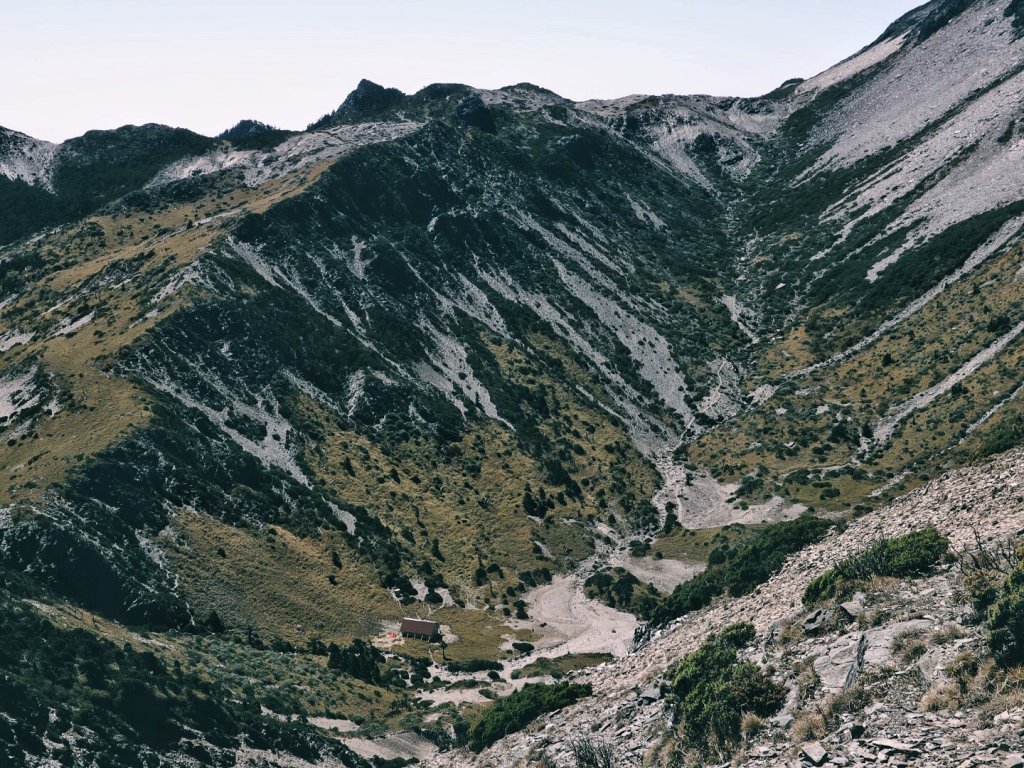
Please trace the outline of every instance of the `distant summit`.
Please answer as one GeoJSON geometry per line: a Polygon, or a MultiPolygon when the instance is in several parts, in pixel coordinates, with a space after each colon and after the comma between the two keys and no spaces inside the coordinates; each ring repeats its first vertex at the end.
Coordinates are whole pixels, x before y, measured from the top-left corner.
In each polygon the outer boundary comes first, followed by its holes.
{"type": "Polygon", "coordinates": [[[366,79],[362,79],[357,86],[334,112],[328,114],[309,126],[309,130],[317,130],[341,124],[364,121],[372,117],[379,116],[396,107],[405,99],[405,93],[395,88],[386,88],[366,79]]]}
{"type": "Polygon", "coordinates": [[[218,135],[217,138],[224,139],[232,141],[245,139],[260,135],[277,131],[274,127],[260,121],[248,119],[243,119],[235,125],[218,135]]]}

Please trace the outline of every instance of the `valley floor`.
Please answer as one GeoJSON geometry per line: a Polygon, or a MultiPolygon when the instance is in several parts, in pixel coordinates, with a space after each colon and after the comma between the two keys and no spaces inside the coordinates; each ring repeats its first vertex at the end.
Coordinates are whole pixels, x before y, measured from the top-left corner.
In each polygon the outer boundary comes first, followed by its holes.
{"type": "Polygon", "coordinates": [[[610,653],[621,657],[628,652],[638,620],[630,614],[613,609],[585,596],[582,587],[582,577],[578,575],[556,576],[551,583],[535,590],[528,598],[529,620],[523,622],[541,638],[533,644],[544,654],[610,653]]]}

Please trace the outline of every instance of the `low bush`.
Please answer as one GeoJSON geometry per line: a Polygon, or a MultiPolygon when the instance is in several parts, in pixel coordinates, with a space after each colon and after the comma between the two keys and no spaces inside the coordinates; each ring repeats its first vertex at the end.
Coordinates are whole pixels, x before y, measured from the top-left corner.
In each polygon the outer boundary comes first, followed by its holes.
{"type": "Polygon", "coordinates": [[[927,691],[921,702],[921,707],[927,711],[974,709],[982,720],[990,719],[1001,712],[1017,709],[1024,703],[1024,675],[1019,667],[1004,667],[999,665],[995,659],[988,655],[980,656],[969,650],[962,650],[946,667],[947,682],[938,682],[927,691]]]}
{"type": "Polygon", "coordinates": [[[871,694],[866,688],[860,685],[856,685],[829,696],[826,700],[821,712],[826,728],[830,730],[837,728],[843,720],[843,716],[860,712],[873,701],[871,694]]]}
{"type": "MultiPolygon", "coordinates": [[[[1024,665],[1024,564],[1018,563],[1010,573],[996,593],[994,601],[987,609],[988,642],[996,662],[1004,667],[1024,665]]],[[[1024,558],[1024,545],[1017,551],[1024,558]]]]}
{"type": "Polygon", "coordinates": [[[895,635],[890,646],[892,651],[902,664],[907,665],[917,660],[926,653],[932,644],[930,633],[919,630],[908,630],[895,635]]]}
{"type": "Polygon", "coordinates": [[[328,667],[366,682],[376,684],[380,683],[380,666],[384,660],[384,655],[373,646],[356,637],[348,647],[340,648],[332,642],[328,647],[328,667]]]}
{"type": "Polygon", "coordinates": [[[790,740],[796,744],[822,738],[826,735],[827,730],[824,718],[820,712],[803,712],[796,715],[790,726],[790,740]]]}
{"type": "Polygon", "coordinates": [[[504,736],[521,730],[538,717],[572,704],[592,693],[592,686],[564,683],[554,685],[530,684],[502,699],[497,700],[484,714],[470,732],[469,747],[478,753],[504,736]]]}
{"type": "Polygon", "coordinates": [[[596,741],[588,737],[584,737],[570,741],[569,748],[577,768],[614,768],[616,764],[613,750],[607,743],[596,741]]]}
{"type": "Polygon", "coordinates": [[[590,576],[584,583],[584,592],[588,597],[599,600],[610,607],[629,612],[642,618],[647,618],[657,605],[660,595],[653,587],[640,581],[637,577],[623,568],[617,567],[612,569],[605,569],[590,576]]]}
{"type": "Polygon", "coordinates": [[[773,680],[768,672],[753,663],[739,660],[738,651],[754,639],[754,627],[749,624],[737,624],[708,639],[701,647],[684,657],[669,673],[671,690],[675,697],[675,718],[680,725],[682,738],[688,747],[710,756],[723,757],[741,742],[744,717],[752,715],[761,718],[776,714],[785,700],[785,688],[773,680]]]}
{"type": "Polygon", "coordinates": [[[803,601],[806,605],[812,605],[828,599],[845,595],[851,592],[854,584],[877,576],[907,578],[928,574],[949,553],[949,540],[933,528],[929,527],[904,536],[877,542],[860,554],[841,563],[810,582],[804,592],[803,601]]]}
{"type": "Polygon", "coordinates": [[[723,562],[710,565],[703,573],[676,587],[672,593],[661,600],[650,612],[650,622],[656,626],[661,626],[676,618],[709,605],[714,598],[726,592],[733,596],[745,595],[766,581],[781,568],[787,557],[811,543],[819,541],[834,526],[832,522],[811,516],[805,516],[797,519],[769,525],[737,549],[727,551],[723,562]]]}

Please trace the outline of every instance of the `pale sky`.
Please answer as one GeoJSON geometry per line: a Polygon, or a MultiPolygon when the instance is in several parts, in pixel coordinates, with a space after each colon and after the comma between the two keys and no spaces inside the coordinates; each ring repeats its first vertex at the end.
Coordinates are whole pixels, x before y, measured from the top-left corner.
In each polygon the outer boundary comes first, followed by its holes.
{"type": "Polygon", "coordinates": [[[892,20],[921,3],[916,0],[492,0],[0,0],[0,125],[50,140],[61,140],[93,129],[156,121],[214,135],[246,117],[281,127],[299,129],[336,107],[362,77],[410,92],[434,82],[460,82],[489,89],[528,80],[572,99],[609,98],[636,93],[703,93],[748,96],[766,93],[788,78],[812,76],[874,40],[892,20]]]}

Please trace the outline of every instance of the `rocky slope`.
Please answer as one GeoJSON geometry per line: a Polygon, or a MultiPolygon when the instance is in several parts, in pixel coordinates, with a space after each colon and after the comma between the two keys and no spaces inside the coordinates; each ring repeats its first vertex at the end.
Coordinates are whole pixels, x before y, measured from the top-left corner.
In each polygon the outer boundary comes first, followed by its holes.
{"type": "MultiPolygon", "coordinates": [[[[338,108],[298,133],[244,121],[215,139],[155,124],[92,132],[56,146],[0,130],[0,561],[14,593],[69,612],[71,627],[89,626],[84,616],[165,633],[167,661],[221,652],[182,643],[174,633],[218,628],[240,641],[231,684],[242,687],[246,664],[277,664],[265,646],[298,649],[372,638],[384,647],[401,615],[431,613],[452,633],[448,654],[460,661],[507,658],[513,642],[532,641],[549,653],[625,651],[623,638],[580,637],[565,628],[577,618],[625,630],[636,618],[587,602],[581,584],[592,568],[620,567],[666,591],[704,566],[702,553],[667,537],[669,516],[706,543],[722,525],[790,518],[811,507],[833,517],[876,510],[855,525],[892,519],[884,504],[943,473],[1021,444],[1024,201],[1020,173],[1024,17],[1016,0],[935,0],[894,23],[874,44],[815,78],[788,83],[759,99],[653,96],[575,103],[528,83],[491,91],[440,83],[410,95],[364,81],[338,108]]],[[[419,696],[389,688],[370,716],[390,728],[435,725],[435,736],[466,725],[462,716],[402,719],[419,696]]],[[[685,648],[662,639],[611,667],[615,674],[651,676],[685,648]]],[[[311,682],[308,715],[366,713],[357,694],[342,703],[311,682]]],[[[661,727],[660,702],[643,703],[642,728],[618,741],[626,760],[661,727]]],[[[532,736],[492,754],[497,762],[526,759],[532,736]]],[[[288,717],[300,704],[275,698],[255,704],[288,717]]],[[[627,701],[603,670],[594,674],[601,693],[627,701]]],[[[449,700],[481,703],[485,696],[452,689],[449,700]]],[[[713,627],[729,606],[693,619],[713,627]]]]}
{"type": "Polygon", "coordinates": [[[724,600],[713,608],[678,620],[626,657],[608,665],[578,673],[574,679],[591,683],[600,708],[591,699],[537,721],[527,732],[511,735],[477,757],[465,753],[437,756],[436,765],[516,766],[537,764],[546,754],[554,765],[573,765],[570,744],[585,733],[613,746],[615,766],[672,764],[670,713],[659,689],[662,674],[712,633],[737,622],[751,622],[757,629],[758,643],[748,654],[763,664],[773,665],[791,692],[785,708],[736,755],[742,765],[773,765],[799,758],[805,743],[790,731],[795,715],[819,710],[830,696],[867,683],[869,699],[830,731],[810,739],[824,744],[833,765],[867,765],[885,761],[938,766],[1000,764],[1020,741],[1021,694],[991,704],[999,710],[971,708],[939,715],[921,707],[922,698],[936,682],[942,682],[957,652],[984,647],[983,629],[970,619],[971,608],[962,601],[962,575],[954,567],[912,582],[880,581],[866,594],[858,594],[830,624],[802,605],[801,598],[810,580],[875,541],[891,539],[932,525],[950,538],[953,551],[969,551],[981,541],[991,545],[1024,535],[1024,452],[1015,451],[985,466],[953,472],[864,517],[793,557],[779,573],[748,596],[724,600]],[[926,646],[926,655],[908,660],[893,651],[895,638],[913,637],[926,646]]]}

